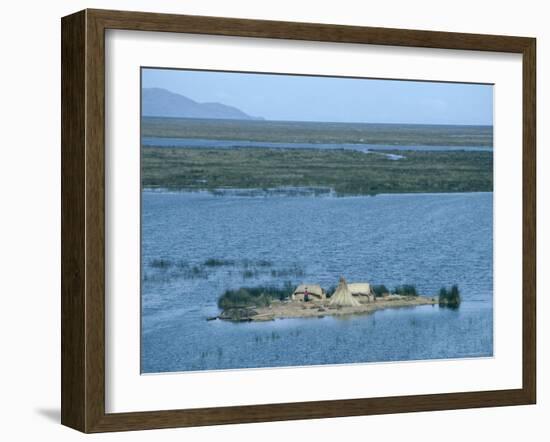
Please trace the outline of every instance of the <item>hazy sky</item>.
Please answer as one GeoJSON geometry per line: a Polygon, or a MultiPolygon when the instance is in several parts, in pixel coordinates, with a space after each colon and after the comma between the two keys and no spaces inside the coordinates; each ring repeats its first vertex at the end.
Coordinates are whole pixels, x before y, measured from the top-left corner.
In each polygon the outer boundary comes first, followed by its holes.
{"type": "Polygon", "coordinates": [[[251,74],[159,69],[142,69],[142,86],[163,88],[186,96],[198,102],[217,102],[236,107],[248,114],[274,120],[393,123],[493,125],[493,87],[489,85],[383,80],[260,74],[251,74]]]}

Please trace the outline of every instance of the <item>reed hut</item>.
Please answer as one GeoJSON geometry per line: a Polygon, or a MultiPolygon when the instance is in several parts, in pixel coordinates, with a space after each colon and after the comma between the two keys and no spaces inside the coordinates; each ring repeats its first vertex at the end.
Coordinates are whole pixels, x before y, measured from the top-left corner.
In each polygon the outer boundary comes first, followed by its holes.
{"type": "Polygon", "coordinates": [[[330,306],[348,307],[352,307],[359,306],[360,302],[355,298],[353,296],[349,289],[347,284],[344,278],[340,277],[339,284],[334,293],[330,299],[330,306]]]}
{"type": "Polygon", "coordinates": [[[374,294],[371,287],[370,283],[349,283],[348,287],[353,296],[359,300],[359,301],[364,303],[369,302],[374,302],[374,294]]]}
{"type": "Polygon", "coordinates": [[[319,284],[302,284],[297,286],[292,295],[292,300],[300,301],[304,301],[304,297],[306,290],[312,300],[322,300],[326,299],[326,295],[324,291],[319,284]]]}

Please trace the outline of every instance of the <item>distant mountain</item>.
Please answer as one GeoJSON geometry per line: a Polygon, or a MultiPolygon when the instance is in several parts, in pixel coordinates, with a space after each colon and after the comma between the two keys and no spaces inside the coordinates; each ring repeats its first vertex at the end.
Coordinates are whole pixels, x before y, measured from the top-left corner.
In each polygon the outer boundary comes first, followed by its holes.
{"type": "Polygon", "coordinates": [[[261,118],[251,116],[234,107],[215,102],[207,103],[200,103],[179,94],[160,88],[142,88],[142,116],[192,118],[220,119],[261,120],[261,118]]]}

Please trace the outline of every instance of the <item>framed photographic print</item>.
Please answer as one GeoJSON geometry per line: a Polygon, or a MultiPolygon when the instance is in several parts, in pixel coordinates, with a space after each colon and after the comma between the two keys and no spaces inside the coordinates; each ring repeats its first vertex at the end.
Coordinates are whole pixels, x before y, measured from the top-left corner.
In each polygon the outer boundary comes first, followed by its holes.
{"type": "Polygon", "coordinates": [[[535,40],[531,38],[96,10],[85,10],[62,19],[62,423],[85,432],[96,432],[529,404],[536,401],[535,290],[535,40]]]}

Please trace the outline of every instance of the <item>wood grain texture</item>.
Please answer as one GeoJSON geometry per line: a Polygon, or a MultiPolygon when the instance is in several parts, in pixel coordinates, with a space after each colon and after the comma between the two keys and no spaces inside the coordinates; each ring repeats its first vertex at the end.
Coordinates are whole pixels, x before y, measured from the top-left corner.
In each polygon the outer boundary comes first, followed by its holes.
{"type": "Polygon", "coordinates": [[[532,38],[523,51],[523,325],[523,388],[531,403],[536,403],[536,41],[532,38]]]}
{"type": "Polygon", "coordinates": [[[87,68],[86,73],[86,103],[87,107],[86,120],[86,178],[85,182],[86,208],[86,319],[87,323],[86,332],[86,381],[87,395],[86,418],[86,431],[90,431],[98,425],[105,413],[105,83],[105,67],[104,28],[99,20],[93,19],[93,15],[86,11],[86,43],[85,47],[87,68]]]}
{"type": "Polygon", "coordinates": [[[291,22],[182,15],[120,11],[88,10],[96,19],[101,21],[106,29],[119,29],[235,36],[346,43],[352,43],[416,47],[487,51],[513,52],[522,53],[530,38],[520,37],[428,31],[400,29],[291,22]]]}
{"type": "Polygon", "coordinates": [[[79,429],[85,429],[85,408],[86,404],[85,387],[85,294],[85,196],[84,189],[85,167],[84,153],[85,149],[85,56],[82,50],[85,39],[85,12],[80,12],[63,19],[62,34],[62,89],[61,94],[62,110],[61,201],[61,224],[62,242],[61,253],[62,257],[61,268],[61,318],[62,322],[61,345],[61,374],[62,378],[61,419],[63,424],[79,429]]]}
{"type": "Polygon", "coordinates": [[[536,401],[536,248],[536,159],[535,40],[531,38],[316,24],[234,19],[116,11],[85,10],[62,19],[62,423],[84,432],[97,432],[301,419],[528,404],[536,401]],[[105,81],[105,29],[120,29],[348,43],[522,53],[523,59],[523,385],[521,389],[345,400],[110,414],[105,413],[105,81]]]}

